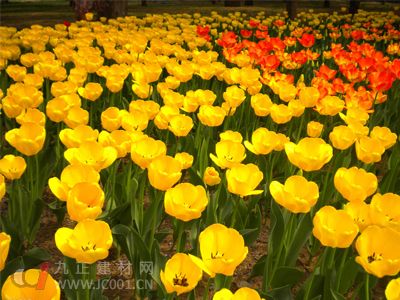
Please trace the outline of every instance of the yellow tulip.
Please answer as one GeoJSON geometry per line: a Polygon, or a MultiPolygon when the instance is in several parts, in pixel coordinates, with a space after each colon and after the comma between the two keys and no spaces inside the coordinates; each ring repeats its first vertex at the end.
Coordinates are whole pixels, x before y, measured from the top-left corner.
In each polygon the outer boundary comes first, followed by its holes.
{"type": "Polygon", "coordinates": [[[111,165],[116,159],[118,154],[116,149],[112,147],[108,146],[104,147],[100,144],[96,142],[84,142],[77,148],[72,148],[68,149],[64,152],[64,156],[67,161],[72,165],[81,164],[92,167],[97,171],[104,169],[111,165]]]}
{"type": "Polygon", "coordinates": [[[17,83],[10,86],[7,91],[7,96],[11,97],[15,103],[17,105],[23,108],[35,108],[39,106],[43,101],[43,94],[37,89],[33,86],[21,83],[17,83]]]}
{"type": "Polygon", "coordinates": [[[131,150],[131,157],[132,161],[143,169],[146,169],[153,160],[159,157],[166,155],[167,149],[165,143],[159,140],[156,140],[150,137],[145,137],[137,141],[132,143],[131,150]]]}
{"type": "Polygon", "coordinates": [[[378,162],[381,160],[381,155],[385,152],[385,148],[382,143],[379,139],[365,136],[357,140],[355,145],[357,158],[361,161],[367,164],[378,162]]]}
{"type": "Polygon", "coordinates": [[[389,128],[385,127],[383,127],[375,126],[372,130],[370,134],[371,137],[374,138],[378,139],[385,148],[386,149],[390,148],[391,147],[396,143],[397,139],[397,135],[390,130],[389,128]]]}
{"type": "Polygon", "coordinates": [[[71,220],[78,221],[82,221],[86,219],[95,219],[101,214],[104,201],[104,193],[100,187],[97,183],[85,182],[75,184],[68,194],[67,201],[67,210],[71,220]]]}
{"type": "Polygon", "coordinates": [[[343,150],[347,149],[351,146],[353,145],[356,140],[356,135],[352,129],[347,126],[343,125],[340,125],[333,128],[329,135],[329,138],[334,148],[341,150],[343,150]]]}
{"type": "Polygon", "coordinates": [[[357,239],[356,243],[356,247],[358,254],[355,261],[363,267],[365,271],[377,277],[381,278],[388,275],[391,276],[398,274],[400,271],[400,232],[399,232],[387,227],[380,227],[373,225],[366,228],[357,239]]]}
{"type": "Polygon", "coordinates": [[[323,124],[320,123],[315,121],[310,121],[307,125],[307,134],[309,137],[316,138],[320,136],[323,129],[323,124]]]}
{"type": "Polygon", "coordinates": [[[46,122],[46,118],[44,113],[39,110],[35,108],[29,108],[24,111],[18,116],[16,118],[17,123],[21,125],[25,123],[35,123],[39,125],[44,127],[46,122]]]}
{"type": "Polygon", "coordinates": [[[27,73],[27,71],[26,67],[17,65],[9,65],[6,69],[6,71],[7,75],[17,82],[19,81],[23,81],[27,73]]]}
{"type": "Polygon", "coordinates": [[[398,279],[392,279],[388,284],[385,290],[385,295],[387,300],[400,300],[400,278],[396,278],[398,279]]]}
{"type": "Polygon", "coordinates": [[[40,89],[43,85],[43,77],[38,74],[34,74],[30,73],[25,76],[23,80],[24,84],[33,86],[38,89],[40,89]]]}
{"type": "Polygon", "coordinates": [[[212,277],[215,277],[216,274],[223,274],[227,276],[232,276],[237,267],[246,257],[248,253],[248,247],[245,246],[244,240],[238,231],[232,228],[227,228],[225,225],[217,223],[209,226],[201,232],[199,237],[200,251],[202,259],[192,256],[191,257],[193,261],[212,277]],[[225,241],[222,243],[219,241],[225,241]]]}
{"type": "Polygon", "coordinates": [[[272,181],[269,188],[271,194],[275,201],[293,213],[305,213],[309,212],[311,208],[315,205],[318,199],[319,195],[319,190],[318,186],[315,182],[309,181],[305,178],[297,175],[293,175],[286,180],[284,185],[283,185],[277,181],[272,181]]]}
{"type": "Polygon", "coordinates": [[[240,163],[244,160],[246,156],[245,151],[245,147],[240,143],[235,142],[228,140],[222,140],[216,144],[216,155],[211,153],[210,156],[211,160],[222,169],[230,168],[240,163]]]}
{"type": "Polygon", "coordinates": [[[58,282],[52,278],[53,277],[44,270],[34,269],[29,269],[23,272],[19,271],[9,276],[6,280],[3,286],[1,295],[3,300],[30,299],[53,300],[59,300],[61,296],[60,288],[58,282]]]}
{"type": "Polygon", "coordinates": [[[266,155],[275,150],[279,141],[278,136],[277,138],[277,133],[273,131],[269,131],[268,129],[261,127],[257,129],[252,133],[252,140],[251,138],[252,143],[245,141],[244,144],[247,149],[253,153],[257,155],[266,155]]]}
{"type": "Polygon", "coordinates": [[[63,120],[66,125],[71,128],[74,128],[80,125],[87,125],[89,121],[89,112],[81,107],[76,106],[69,109],[67,114],[65,118],[63,120]]]}
{"type": "Polygon", "coordinates": [[[132,139],[128,132],[123,130],[115,130],[111,132],[104,131],[100,132],[99,136],[98,137],[98,141],[103,147],[108,146],[114,147],[117,151],[118,152],[118,156],[116,157],[120,158],[125,157],[131,150],[132,139]]]}
{"type": "Polygon", "coordinates": [[[318,100],[320,96],[319,90],[315,87],[307,87],[305,86],[301,88],[299,94],[299,99],[304,106],[309,108],[310,107],[314,107],[317,103],[318,100]]]}
{"type": "Polygon", "coordinates": [[[6,187],[5,180],[4,176],[0,174],[0,201],[2,200],[5,195],[6,191],[6,187]]]}
{"type": "Polygon", "coordinates": [[[46,136],[46,131],[44,127],[34,123],[23,123],[20,128],[9,130],[11,131],[6,132],[5,137],[6,141],[20,152],[28,156],[32,156],[37,154],[43,147],[46,136]]]}
{"type": "Polygon", "coordinates": [[[367,226],[372,225],[371,210],[370,205],[364,202],[349,202],[344,206],[344,210],[351,216],[358,226],[359,227],[359,231],[362,232],[367,226]]]}
{"type": "Polygon", "coordinates": [[[371,195],[376,191],[378,185],[378,181],[376,175],[372,173],[367,172],[363,169],[354,167],[347,169],[343,167],[337,170],[334,177],[334,183],[335,187],[343,197],[347,200],[351,202],[361,202],[371,195]]]}
{"type": "Polygon", "coordinates": [[[272,105],[273,104],[270,98],[267,94],[256,94],[251,97],[251,106],[253,109],[255,113],[255,115],[262,117],[269,115],[272,105]]]}
{"type": "Polygon", "coordinates": [[[168,128],[175,136],[180,137],[187,136],[192,128],[193,128],[193,121],[191,117],[184,115],[180,114],[171,118],[168,128]]]}
{"type": "Polygon", "coordinates": [[[279,97],[282,101],[287,102],[289,102],[293,100],[296,96],[297,92],[297,88],[292,84],[288,83],[284,81],[280,81],[278,84],[279,92],[279,97]]]}
{"type": "Polygon", "coordinates": [[[322,115],[326,115],[333,116],[341,112],[345,106],[345,102],[336,96],[325,96],[325,97],[321,99],[319,103],[316,106],[316,110],[322,115]]]}
{"type": "Polygon", "coordinates": [[[174,154],[176,155],[173,157],[180,162],[182,166],[182,169],[188,169],[192,166],[194,158],[193,156],[186,152],[182,152],[174,154]]]}
{"type": "Polygon", "coordinates": [[[264,300],[260,297],[259,293],[255,290],[247,287],[243,287],[241,288],[240,288],[234,293],[225,288],[222,289],[215,293],[213,297],[213,300],[264,300]]]}
{"type": "Polygon", "coordinates": [[[377,225],[384,227],[389,227],[391,226],[395,228],[400,228],[400,208],[399,204],[400,199],[400,195],[392,193],[388,193],[382,194],[378,193],[373,196],[370,204],[371,210],[371,214],[372,222],[377,225]]]}
{"type": "Polygon", "coordinates": [[[170,121],[173,117],[178,115],[180,114],[179,109],[178,107],[165,105],[161,107],[158,113],[154,119],[154,122],[158,129],[165,130],[163,129],[168,129],[168,125],[170,121]]]}
{"type": "Polygon", "coordinates": [[[160,278],[168,294],[175,292],[179,295],[189,292],[195,288],[202,277],[202,269],[195,264],[187,254],[181,253],[176,253],[168,260],[165,266],[164,270],[160,270],[160,278]]]}
{"type": "Polygon", "coordinates": [[[241,136],[240,132],[229,130],[228,130],[219,134],[220,140],[223,141],[227,140],[238,143],[241,143],[243,139],[242,134],[241,136]]]}
{"type": "Polygon", "coordinates": [[[284,104],[278,104],[280,105],[274,104],[271,107],[270,111],[270,115],[273,121],[278,124],[284,124],[290,121],[292,118],[293,117],[292,112],[288,106],[284,104]]]}
{"type": "Polygon", "coordinates": [[[121,125],[121,119],[122,115],[120,111],[117,107],[109,107],[101,113],[101,121],[102,127],[106,130],[110,132],[119,129],[121,125]]]}
{"type": "Polygon", "coordinates": [[[3,176],[9,180],[13,180],[21,178],[21,177],[25,171],[27,166],[24,158],[19,156],[10,155],[6,155],[1,159],[0,160],[0,172],[3,176]]]}
{"type": "Polygon", "coordinates": [[[48,182],[49,187],[52,192],[59,200],[63,201],[67,201],[68,195],[70,190],[77,184],[82,182],[91,183],[98,183],[100,179],[100,174],[91,167],[79,164],[74,165],[69,165],[64,168],[59,179],[55,177],[50,178],[48,182]]]}
{"type": "Polygon", "coordinates": [[[234,166],[226,172],[226,176],[228,185],[228,192],[239,195],[241,197],[245,197],[245,196],[261,194],[264,190],[256,190],[257,186],[259,185],[263,178],[263,174],[256,165],[252,164],[239,164],[234,166]]]}
{"type": "Polygon", "coordinates": [[[106,222],[88,219],[81,221],[72,229],[64,227],[58,229],[55,234],[55,241],[57,248],[61,251],[63,255],[74,259],[79,263],[92,264],[99,260],[105,259],[108,255],[113,241],[111,230],[109,226],[106,222]]]}
{"type": "Polygon", "coordinates": [[[320,241],[322,245],[329,247],[338,248],[346,248],[350,246],[357,235],[359,231],[358,227],[353,219],[346,211],[342,210],[337,210],[331,206],[323,206],[315,215],[313,221],[313,235],[320,241]]]}
{"type": "Polygon", "coordinates": [[[197,115],[201,123],[206,126],[213,127],[220,126],[223,122],[226,115],[226,113],[224,109],[220,107],[216,106],[206,105],[201,105],[199,111],[197,115]]]}
{"type": "Polygon", "coordinates": [[[98,83],[92,82],[90,82],[86,84],[84,88],[80,87],[78,90],[79,95],[90,101],[96,101],[101,95],[103,91],[103,90],[102,86],[98,83]]]}
{"type": "Polygon", "coordinates": [[[290,162],[294,165],[300,168],[305,171],[315,171],[321,169],[324,165],[330,161],[333,155],[333,151],[332,147],[323,140],[319,138],[310,138],[309,137],[301,139],[297,145],[291,142],[285,144],[285,151],[287,155],[290,162]]]}
{"type": "Polygon", "coordinates": [[[288,107],[291,112],[292,116],[295,117],[299,117],[304,113],[305,107],[299,100],[295,99],[293,99],[288,103],[288,107]]]}
{"type": "Polygon", "coordinates": [[[235,85],[231,86],[229,86],[223,94],[223,96],[224,100],[228,103],[229,107],[234,108],[235,108],[239,107],[246,97],[244,90],[235,85]]]}
{"type": "Polygon", "coordinates": [[[349,107],[347,110],[346,115],[345,115],[341,113],[339,114],[342,119],[347,123],[345,124],[357,123],[361,123],[359,124],[365,125],[368,119],[369,119],[369,115],[367,111],[364,109],[360,107],[349,107]]]}
{"type": "Polygon", "coordinates": [[[96,142],[99,134],[98,130],[96,130],[89,126],[85,125],[78,125],[78,126],[72,129],[68,128],[61,130],[59,134],[59,137],[62,143],[68,148],[78,148],[82,143],[89,142],[96,142]]]}
{"type": "Polygon", "coordinates": [[[203,178],[204,183],[210,186],[218,185],[221,181],[219,174],[214,167],[207,167],[204,173],[203,178]]]}
{"type": "Polygon", "coordinates": [[[155,188],[159,190],[165,191],[172,187],[172,186],[178,182],[182,175],[181,171],[182,169],[182,164],[177,160],[170,156],[161,156],[153,160],[152,160],[148,167],[148,178],[151,185],[155,188]]]}
{"type": "Polygon", "coordinates": [[[160,105],[156,102],[149,100],[135,100],[130,102],[129,107],[129,111],[138,110],[145,112],[147,115],[148,120],[153,120],[158,113],[160,109],[160,105]]]}
{"type": "Polygon", "coordinates": [[[46,106],[46,114],[49,119],[54,122],[58,123],[63,121],[67,117],[70,106],[67,101],[64,100],[65,96],[64,98],[60,97],[49,100],[46,106]]]}
{"type": "Polygon", "coordinates": [[[8,255],[11,241],[11,237],[7,234],[3,232],[0,232],[0,271],[2,271],[4,269],[5,265],[8,255]]]}
{"type": "Polygon", "coordinates": [[[122,113],[121,120],[121,125],[125,130],[130,131],[142,131],[146,129],[148,125],[148,115],[146,112],[139,110],[132,110],[128,113],[126,113],[120,112],[122,113]]]}
{"type": "Polygon", "coordinates": [[[202,213],[206,207],[208,203],[207,195],[205,190],[202,185],[195,186],[190,183],[180,183],[166,191],[164,199],[164,204],[166,213],[176,218],[185,222],[195,219],[200,218],[202,213]],[[186,196],[190,195],[190,197],[186,196]]]}
{"type": "Polygon", "coordinates": [[[24,108],[18,104],[16,102],[13,97],[7,96],[1,100],[2,109],[7,117],[10,118],[15,118],[22,113],[24,108]]]}

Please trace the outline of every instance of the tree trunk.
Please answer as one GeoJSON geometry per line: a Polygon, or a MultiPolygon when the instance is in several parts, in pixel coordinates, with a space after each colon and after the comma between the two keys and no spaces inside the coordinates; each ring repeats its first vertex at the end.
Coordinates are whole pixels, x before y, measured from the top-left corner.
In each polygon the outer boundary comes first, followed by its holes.
{"type": "Polygon", "coordinates": [[[231,7],[240,6],[241,2],[240,4],[240,0],[225,0],[224,2],[224,6],[229,7],[231,7]]]}
{"type": "Polygon", "coordinates": [[[298,1],[296,0],[286,0],[286,6],[289,18],[292,19],[294,19],[296,17],[297,13],[297,7],[298,1]]]}
{"type": "Polygon", "coordinates": [[[350,0],[349,9],[349,13],[354,14],[356,14],[358,11],[360,5],[360,1],[354,0],[350,0]]]}
{"type": "Polygon", "coordinates": [[[116,17],[125,16],[127,13],[127,4],[128,4],[127,0],[120,0],[116,1],[108,0],[75,0],[75,12],[77,20],[84,19],[87,12],[91,12],[96,13],[97,17],[116,18],[116,17]]]}

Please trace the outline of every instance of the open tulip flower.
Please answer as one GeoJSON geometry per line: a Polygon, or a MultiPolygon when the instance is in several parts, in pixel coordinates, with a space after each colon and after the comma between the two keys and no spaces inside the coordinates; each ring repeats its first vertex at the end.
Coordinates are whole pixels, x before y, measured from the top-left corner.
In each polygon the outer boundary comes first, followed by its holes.
{"type": "Polygon", "coordinates": [[[160,156],[152,161],[148,167],[148,178],[151,185],[155,188],[159,190],[166,191],[178,182],[182,175],[182,164],[176,159],[172,157],[168,156],[160,156]]]}
{"type": "Polygon", "coordinates": [[[246,158],[245,151],[245,147],[240,143],[229,140],[222,140],[216,144],[216,155],[211,153],[210,156],[211,160],[218,166],[223,169],[227,168],[231,168],[236,165],[242,162],[246,158]]]}
{"type": "Polygon", "coordinates": [[[396,300],[400,299],[400,278],[396,278],[398,279],[392,279],[388,284],[385,290],[385,295],[387,300],[396,300]]]}
{"type": "Polygon", "coordinates": [[[201,259],[193,256],[190,256],[196,264],[202,267],[202,269],[212,277],[213,277],[217,274],[223,274],[227,276],[232,276],[237,267],[246,257],[248,253],[248,248],[245,246],[243,237],[241,236],[239,232],[232,228],[228,228],[221,224],[213,224],[202,231],[199,237],[201,259]],[[224,243],[219,242],[224,240],[224,243]]]}
{"type": "Polygon", "coordinates": [[[178,219],[186,222],[200,217],[202,213],[208,204],[208,200],[205,189],[201,186],[195,186],[189,183],[181,183],[167,190],[165,194],[164,203],[166,213],[177,218],[178,219]]]}
{"type": "Polygon", "coordinates": [[[10,130],[5,134],[5,138],[10,145],[11,145],[24,155],[31,156],[36,155],[43,147],[46,136],[46,131],[44,127],[39,125],[35,123],[23,123],[20,128],[10,130]]]}
{"type": "Polygon", "coordinates": [[[182,253],[177,253],[170,258],[165,265],[165,269],[160,271],[160,278],[168,294],[175,292],[179,295],[189,292],[195,288],[202,277],[202,269],[193,262],[189,255],[182,253]]]}
{"type": "Polygon", "coordinates": [[[285,151],[290,162],[301,169],[305,171],[315,171],[321,169],[324,165],[330,161],[333,155],[333,150],[331,146],[325,143],[323,139],[317,138],[304,138],[297,144],[290,142],[285,144],[285,151]]]}
{"type": "Polygon", "coordinates": [[[60,178],[54,177],[50,178],[48,182],[49,187],[52,192],[59,200],[63,201],[67,201],[69,191],[77,184],[82,182],[91,183],[98,183],[100,179],[100,175],[93,168],[83,165],[78,164],[76,165],[69,165],[63,169],[60,178]]]}
{"type": "Polygon", "coordinates": [[[21,177],[25,171],[27,166],[24,158],[19,156],[9,155],[5,155],[4,157],[0,159],[0,174],[5,175],[3,176],[9,180],[15,180],[21,178],[21,177]]]}
{"type": "Polygon", "coordinates": [[[214,300],[261,300],[264,298],[261,298],[259,294],[256,290],[247,287],[243,287],[239,289],[234,293],[233,293],[229,290],[224,288],[214,294],[213,299],[214,300]]]}
{"type": "Polygon", "coordinates": [[[110,249],[112,245],[113,240],[110,228],[107,222],[88,219],[78,222],[74,229],[66,228],[65,227],[58,229],[55,235],[55,240],[57,248],[61,251],[63,255],[74,259],[79,263],[92,264],[99,260],[105,259],[108,255],[110,249]]]}
{"type": "Polygon", "coordinates": [[[100,143],[93,141],[91,142],[85,142],[80,145],[80,147],[67,149],[64,153],[65,159],[72,165],[80,164],[88,166],[93,168],[97,171],[99,171],[110,166],[116,159],[118,155],[118,153],[116,149],[110,146],[103,147],[100,143]]]}
{"type": "Polygon", "coordinates": [[[366,228],[357,239],[356,244],[356,248],[359,255],[356,257],[356,261],[365,269],[365,271],[380,278],[387,275],[393,276],[400,272],[400,233],[393,229],[386,227],[379,227],[374,225],[366,228]]]}
{"type": "Polygon", "coordinates": [[[272,181],[269,188],[271,194],[275,201],[290,211],[294,213],[306,213],[310,211],[311,207],[313,207],[317,201],[319,196],[319,191],[318,186],[315,182],[311,182],[307,181],[304,177],[295,175],[290,177],[286,180],[284,185],[276,181],[272,181]]]}
{"type": "Polygon", "coordinates": [[[317,212],[313,220],[313,235],[320,241],[322,245],[335,248],[346,248],[350,246],[357,235],[359,231],[357,224],[355,222],[347,212],[343,210],[337,210],[331,206],[324,206],[317,212]]]}
{"type": "Polygon", "coordinates": [[[30,269],[23,272],[19,271],[9,276],[6,280],[2,288],[1,295],[3,300],[28,299],[58,300],[61,298],[61,291],[58,283],[47,271],[36,269],[30,269]]]}
{"type": "Polygon", "coordinates": [[[5,265],[8,255],[10,247],[11,239],[11,237],[7,234],[3,232],[0,232],[0,271],[2,271],[4,269],[5,265]]]}
{"type": "Polygon", "coordinates": [[[252,164],[240,164],[233,167],[226,172],[226,176],[228,185],[228,191],[241,197],[260,194],[264,191],[262,190],[256,190],[257,186],[259,185],[263,178],[263,174],[256,165],[252,164]]]}

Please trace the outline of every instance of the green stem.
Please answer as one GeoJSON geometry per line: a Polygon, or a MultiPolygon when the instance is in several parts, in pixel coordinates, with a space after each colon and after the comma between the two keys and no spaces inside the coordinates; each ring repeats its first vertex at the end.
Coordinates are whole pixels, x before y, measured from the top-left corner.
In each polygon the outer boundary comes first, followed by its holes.
{"type": "Polygon", "coordinates": [[[342,256],[338,271],[336,287],[336,288],[339,292],[341,282],[342,272],[343,274],[344,265],[346,261],[349,251],[350,247],[349,247],[345,249],[342,256]]]}
{"type": "Polygon", "coordinates": [[[365,300],[370,300],[369,282],[369,279],[370,277],[368,273],[366,273],[365,284],[365,300]]]}
{"type": "Polygon", "coordinates": [[[185,223],[179,220],[177,220],[177,227],[178,233],[176,243],[176,252],[180,253],[180,252],[184,251],[185,246],[183,236],[185,227],[185,223]]]}

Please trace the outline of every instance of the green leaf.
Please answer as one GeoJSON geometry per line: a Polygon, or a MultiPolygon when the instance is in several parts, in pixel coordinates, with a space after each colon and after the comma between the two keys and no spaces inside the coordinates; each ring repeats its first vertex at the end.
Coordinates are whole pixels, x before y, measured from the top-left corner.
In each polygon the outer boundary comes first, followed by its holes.
{"type": "Polygon", "coordinates": [[[286,265],[291,266],[295,265],[296,262],[300,251],[308,239],[313,227],[311,216],[311,214],[304,214],[302,217],[300,222],[295,232],[294,237],[295,237],[288,248],[286,259],[286,265]]]}
{"type": "Polygon", "coordinates": [[[25,268],[23,260],[21,256],[18,257],[10,261],[6,264],[4,268],[0,273],[0,286],[2,286],[7,278],[8,278],[8,276],[14,273],[18,270],[22,270],[25,268]]]}
{"type": "Polygon", "coordinates": [[[359,272],[363,272],[359,264],[355,262],[355,259],[351,257],[352,258],[348,258],[343,268],[340,280],[339,291],[341,293],[346,293],[353,285],[354,281],[356,277],[359,272]]]}
{"type": "Polygon", "coordinates": [[[346,298],[341,294],[335,291],[331,288],[331,293],[333,300],[346,300],[346,298]]]}
{"type": "Polygon", "coordinates": [[[66,202],[58,201],[60,200],[56,200],[52,202],[47,204],[48,208],[54,213],[57,219],[57,222],[60,226],[64,219],[66,212],[66,202]]]}
{"type": "Polygon", "coordinates": [[[263,276],[264,274],[265,264],[267,256],[268,255],[263,255],[256,263],[253,267],[253,268],[250,274],[250,278],[252,278],[258,276],[263,276]]]}
{"type": "Polygon", "coordinates": [[[25,266],[25,268],[33,268],[37,266],[43,262],[50,261],[51,257],[50,253],[43,249],[39,248],[33,248],[24,254],[22,258],[25,266]]]}
{"type": "Polygon", "coordinates": [[[282,300],[289,300],[293,299],[291,294],[291,290],[289,286],[282,286],[284,287],[275,288],[270,290],[266,293],[262,295],[268,299],[275,300],[277,299],[282,300]]]}
{"type": "Polygon", "coordinates": [[[279,248],[279,244],[282,242],[282,238],[284,233],[285,225],[282,213],[280,207],[274,202],[276,201],[272,201],[271,204],[271,226],[270,237],[271,253],[274,253],[274,249],[275,250],[279,248]]]}
{"type": "Polygon", "coordinates": [[[291,286],[295,284],[301,280],[305,273],[302,271],[296,268],[283,266],[284,267],[279,267],[275,272],[271,281],[271,286],[275,288],[286,286],[291,286]]]}

